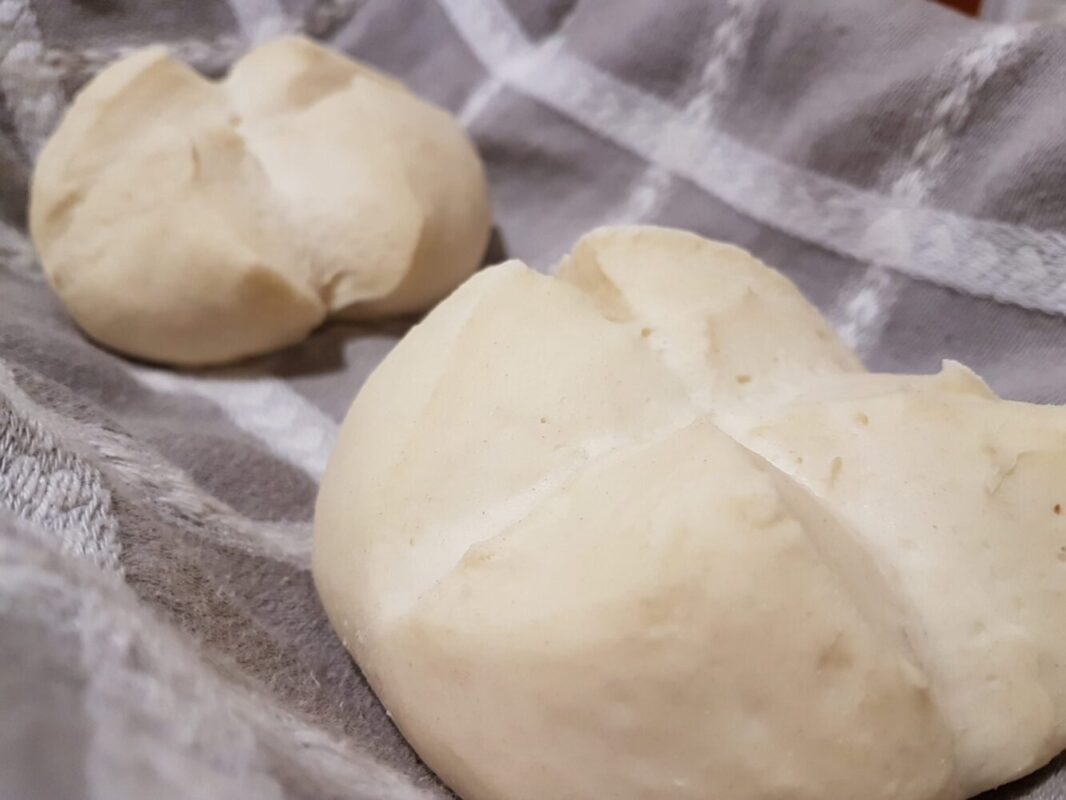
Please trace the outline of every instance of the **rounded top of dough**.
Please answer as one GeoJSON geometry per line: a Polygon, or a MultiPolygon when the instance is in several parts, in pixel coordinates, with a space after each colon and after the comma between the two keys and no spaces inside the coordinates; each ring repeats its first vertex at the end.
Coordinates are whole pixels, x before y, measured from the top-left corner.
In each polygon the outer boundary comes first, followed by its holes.
{"type": "Polygon", "coordinates": [[[31,188],[30,227],[47,278],[78,324],[93,338],[117,350],[152,361],[193,365],[230,361],[297,342],[329,316],[361,318],[421,311],[448,293],[477,268],[487,243],[490,222],[483,168],[469,140],[449,114],[414,96],[396,81],[301,37],[285,37],[263,45],[240,59],[223,81],[213,83],[154,46],[111,64],[81,91],[38,159],[31,188]]]}
{"type": "Polygon", "coordinates": [[[869,375],[792,284],[741,250],[670,229],[604,228],[583,237],[552,278],[511,262],[475,275],[407,335],[366,382],[346,419],[321,487],[316,513],[313,571],[328,616],[399,726],[427,763],[467,800],[544,798],[880,798],[936,800],[969,796],[1033,770],[1066,746],[1066,519],[1054,510],[1066,501],[1066,410],[1001,401],[965,367],[949,363],[935,376],[869,375]]]}

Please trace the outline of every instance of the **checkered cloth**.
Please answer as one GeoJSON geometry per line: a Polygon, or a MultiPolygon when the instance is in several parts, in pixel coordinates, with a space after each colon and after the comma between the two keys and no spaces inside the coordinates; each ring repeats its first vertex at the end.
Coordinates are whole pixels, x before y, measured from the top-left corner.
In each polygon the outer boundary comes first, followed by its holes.
{"type": "MultiPolygon", "coordinates": [[[[1043,402],[1066,400],[1066,27],[988,27],[919,0],[670,0],[365,0],[141,0],[0,0],[0,797],[7,799],[439,798],[449,796],[402,740],[324,620],[308,573],[313,496],[340,419],[365,376],[403,333],[406,326],[328,327],[286,352],[225,371],[171,372],[130,363],[85,341],[44,284],[25,234],[25,210],[32,159],[76,89],[103,64],[157,39],[205,71],[217,75],[253,41],[299,29],[402,77],[413,89],[455,112],[471,131],[487,164],[498,227],[492,257],[513,256],[546,269],[587,229],[604,223],[646,221],[678,226],[742,245],[789,274],[876,370],[934,371],[945,356],[972,366],[1005,396],[1043,402]]],[[[1066,773],[1052,767],[995,798],[1066,798],[1066,773]]]]}

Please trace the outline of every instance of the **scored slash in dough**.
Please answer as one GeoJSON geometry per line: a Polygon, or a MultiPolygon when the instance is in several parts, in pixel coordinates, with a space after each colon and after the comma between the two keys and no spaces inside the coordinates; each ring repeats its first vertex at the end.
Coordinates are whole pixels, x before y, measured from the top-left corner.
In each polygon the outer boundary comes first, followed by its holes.
{"type": "Polygon", "coordinates": [[[475,275],[406,336],[367,381],[345,420],[316,504],[313,574],[330,620],[399,726],[428,765],[467,800],[691,798],[849,800],[952,800],[1007,782],[1048,762],[1066,742],[1066,410],[1000,401],[973,373],[950,361],[933,377],[868,374],[791,283],[740,250],[673,229],[601,228],[582,239],[552,278],[511,262],[475,275]]]}
{"type": "Polygon", "coordinates": [[[136,53],[106,68],[79,95],[37,161],[31,193],[30,228],[47,278],[78,324],[93,338],[124,353],[155,361],[191,365],[227,362],[297,342],[328,317],[362,319],[424,310],[452,290],[478,267],[487,243],[490,221],[483,167],[469,139],[447,113],[413,95],[398,82],[301,37],[283,37],[252,50],[218,83],[206,79],[156,46],[136,53]]]}

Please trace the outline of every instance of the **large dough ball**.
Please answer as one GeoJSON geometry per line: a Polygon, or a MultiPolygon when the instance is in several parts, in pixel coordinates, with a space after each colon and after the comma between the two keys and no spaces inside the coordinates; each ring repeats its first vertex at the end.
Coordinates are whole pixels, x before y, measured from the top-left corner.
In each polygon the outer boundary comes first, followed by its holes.
{"type": "Polygon", "coordinates": [[[38,159],[32,187],[30,226],[46,276],[76,321],[94,340],[147,360],[190,365],[230,361],[297,342],[328,317],[364,318],[421,311],[444,296],[477,268],[487,243],[490,220],[483,170],[471,143],[450,115],[411,94],[397,82],[302,38],[288,37],[265,44],[242,58],[223,82],[211,82],[154,46],[109,66],[82,91],[38,159]]]}
{"type": "Polygon", "coordinates": [[[961,365],[948,364],[937,377],[870,375],[789,282],[738,249],[663,228],[598,230],[581,240],[553,278],[511,262],[476,275],[411,331],[370,377],[352,406],[323,481],[317,507],[313,571],[327,614],[399,726],[428,764],[467,800],[729,799],[936,800],[973,794],[1035,769],[1066,744],[1066,411],[1002,401],[961,365]]]}

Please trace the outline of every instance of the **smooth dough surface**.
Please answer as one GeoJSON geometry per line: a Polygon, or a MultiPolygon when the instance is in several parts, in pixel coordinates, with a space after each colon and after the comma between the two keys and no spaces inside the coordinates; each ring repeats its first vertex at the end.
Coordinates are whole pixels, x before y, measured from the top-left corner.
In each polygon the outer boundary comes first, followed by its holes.
{"type": "Polygon", "coordinates": [[[37,161],[31,192],[30,227],[47,278],[78,324],[93,338],[117,350],[153,361],[189,365],[219,363],[269,351],[298,341],[329,316],[357,319],[424,310],[452,290],[478,267],[487,243],[490,220],[484,172],[472,144],[449,114],[409,93],[400,83],[304,38],[286,37],[263,45],[241,58],[223,81],[211,82],[155,46],[110,65],[82,90],[37,161]]]}
{"type": "Polygon", "coordinates": [[[476,274],[411,331],[369,378],[348,414],[322,484],[316,512],[313,571],[327,614],[398,725],[428,765],[467,800],[658,798],[947,800],[971,795],[1032,771],[1066,745],[1066,410],[1001,401],[969,370],[950,362],[935,376],[869,375],[789,281],[740,250],[673,229],[603,228],[583,237],[552,278],[512,262],[476,274]]]}

